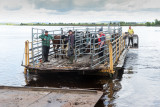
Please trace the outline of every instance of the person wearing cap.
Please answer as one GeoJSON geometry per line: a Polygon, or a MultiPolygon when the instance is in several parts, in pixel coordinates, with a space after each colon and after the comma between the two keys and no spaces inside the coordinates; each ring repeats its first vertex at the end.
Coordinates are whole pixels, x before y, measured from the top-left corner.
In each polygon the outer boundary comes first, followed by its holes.
{"type": "Polygon", "coordinates": [[[75,37],[72,31],[73,30],[69,30],[68,32],[69,34],[67,39],[65,40],[68,40],[68,44],[69,44],[68,48],[68,52],[67,52],[70,62],[70,64],[73,64],[74,56],[74,49],[75,41],[75,37]]]}
{"type": "Polygon", "coordinates": [[[53,40],[53,37],[47,33],[49,32],[47,31],[44,32],[46,33],[41,35],[38,37],[42,39],[42,58],[43,62],[50,62],[48,61],[48,57],[50,46],[50,40],[53,40]]]}
{"type": "Polygon", "coordinates": [[[129,33],[128,46],[130,45],[130,40],[133,48],[133,38],[134,32],[132,28],[131,30],[131,26],[129,26],[128,33],[129,33]]]}
{"type": "Polygon", "coordinates": [[[105,41],[105,33],[104,35],[102,29],[99,30],[99,35],[100,35],[98,39],[99,51],[99,56],[100,58],[101,56],[100,61],[102,65],[104,63],[103,59],[105,58],[103,57],[102,57],[104,53],[104,49],[105,41]]]}

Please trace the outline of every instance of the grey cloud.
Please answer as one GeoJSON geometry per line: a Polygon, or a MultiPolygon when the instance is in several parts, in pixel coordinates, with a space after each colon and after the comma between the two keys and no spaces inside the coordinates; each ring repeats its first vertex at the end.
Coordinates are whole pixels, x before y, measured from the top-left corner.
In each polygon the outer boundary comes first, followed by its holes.
{"type": "Polygon", "coordinates": [[[23,7],[22,6],[18,6],[14,7],[10,6],[5,6],[4,9],[10,11],[14,11],[19,10],[23,7]]]}
{"type": "Polygon", "coordinates": [[[119,4],[120,5],[125,3],[126,4],[127,4],[131,1],[129,0],[108,0],[107,2],[114,4],[119,4]]]}
{"type": "MultiPolygon", "coordinates": [[[[129,12],[147,11],[160,11],[159,8],[141,8],[141,2],[136,1],[134,2],[130,0],[29,0],[30,3],[37,9],[43,8],[49,10],[55,10],[61,13],[56,13],[59,14],[63,13],[63,14],[72,10],[85,11],[83,12],[90,11],[116,11],[129,12]]],[[[50,14],[49,12],[48,14],[50,14]]],[[[51,13],[52,15],[52,12],[51,13]]]]}
{"type": "Polygon", "coordinates": [[[83,3],[83,5],[78,5],[81,4],[82,2],[82,0],[75,0],[80,4],[75,4],[74,2],[76,1],[73,0],[45,0],[47,1],[41,0],[30,0],[30,3],[34,5],[35,7],[35,8],[39,9],[42,8],[50,10],[56,10],[60,12],[66,12],[72,10],[88,11],[92,10],[93,11],[99,11],[105,9],[104,7],[107,2],[107,0],[101,0],[97,1],[97,0],[93,2],[93,0],[87,0],[87,3],[83,3]]]}
{"type": "Polygon", "coordinates": [[[30,0],[30,3],[34,5],[36,9],[44,8],[45,9],[52,10],[56,10],[61,12],[68,11],[72,10],[73,8],[72,0],[54,0],[56,1],[50,0],[30,0]]]}
{"type": "Polygon", "coordinates": [[[147,11],[154,12],[152,11],[156,12],[160,12],[160,8],[147,8],[145,9],[140,10],[143,11],[147,11]]]}
{"type": "MultiPolygon", "coordinates": [[[[102,0],[96,1],[98,0],[95,1],[91,0],[87,0],[88,2],[84,4],[82,5],[84,6],[79,6],[75,5],[75,9],[83,11],[98,11],[105,10],[105,5],[107,4],[107,0],[102,0]]],[[[81,1],[82,0],[78,0],[80,1],[81,1]]],[[[80,3],[82,2],[78,2],[80,3]]]]}
{"type": "MultiPolygon", "coordinates": [[[[124,9],[114,10],[115,11],[120,11],[128,13],[135,12],[160,12],[160,8],[141,8],[137,9],[137,8],[129,10],[126,9],[128,8],[124,9]]],[[[133,8],[135,6],[127,6],[133,8]]]]}

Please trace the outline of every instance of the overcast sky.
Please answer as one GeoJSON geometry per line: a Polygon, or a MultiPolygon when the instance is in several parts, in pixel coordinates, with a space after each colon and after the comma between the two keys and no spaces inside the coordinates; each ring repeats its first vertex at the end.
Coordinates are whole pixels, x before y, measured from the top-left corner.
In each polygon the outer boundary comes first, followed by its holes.
{"type": "Polygon", "coordinates": [[[153,21],[156,19],[160,19],[160,0],[0,0],[0,22],[54,22],[63,22],[67,23],[74,22],[91,22],[110,21],[135,21],[139,22],[148,21],[153,21]]]}

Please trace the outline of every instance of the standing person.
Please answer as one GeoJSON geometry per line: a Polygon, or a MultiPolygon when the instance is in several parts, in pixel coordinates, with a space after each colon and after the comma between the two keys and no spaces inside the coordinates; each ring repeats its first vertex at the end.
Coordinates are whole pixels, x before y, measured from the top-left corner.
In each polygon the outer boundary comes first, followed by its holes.
{"type": "Polygon", "coordinates": [[[74,56],[74,47],[75,43],[74,45],[75,41],[75,37],[71,29],[70,31],[69,29],[68,34],[69,32],[68,39],[68,44],[69,42],[68,51],[67,53],[70,61],[70,64],[73,64],[74,56]]]}
{"type": "Polygon", "coordinates": [[[134,32],[132,28],[131,30],[131,26],[129,26],[128,33],[129,33],[128,46],[130,45],[130,40],[133,48],[133,36],[134,32]]]}
{"type": "Polygon", "coordinates": [[[98,39],[98,44],[100,49],[99,50],[99,56],[100,58],[101,56],[100,61],[102,65],[104,63],[103,59],[104,61],[104,57],[102,57],[104,53],[104,49],[105,41],[105,33],[104,35],[102,29],[99,30],[99,35],[100,35],[98,39]]]}
{"type": "Polygon", "coordinates": [[[53,37],[47,33],[49,32],[47,31],[44,32],[46,33],[41,35],[38,37],[42,39],[42,56],[43,62],[50,62],[48,61],[48,57],[50,46],[50,40],[53,40],[53,37]]]}

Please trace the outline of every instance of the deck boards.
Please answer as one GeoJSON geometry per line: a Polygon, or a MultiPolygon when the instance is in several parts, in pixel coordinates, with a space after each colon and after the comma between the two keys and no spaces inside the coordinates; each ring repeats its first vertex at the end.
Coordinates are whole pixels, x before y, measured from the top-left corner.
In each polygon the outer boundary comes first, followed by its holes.
{"type": "Polygon", "coordinates": [[[35,67],[29,66],[29,68],[41,70],[76,70],[85,69],[89,69],[90,67],[90,62],[91,64],[90,59],[90,55],[85,55],[82,57],[78,57],[76,63],[74,62],[73,64],[69,64],[69,59],[67,58],[62,59],[61,57],[57,58],[54,58],[54,56],[50,56],[49,58],[50,62],[38,63],[38,65],[37,63],[35,67]]]}
{"type": "MultiPolygon", "coordinates": [[[[68,72],[81,71],[97,71],[95,70],[99,71],[105,68],[109,68],[109,63],[105,64],[105,66],[100,65],[95,67],[95,69],[91,69],[90,64],[91,66],[91,62],[90,59],[91,55],[85,55],[81,57],[78,57],[76,63],[74,62],[73,64],[69,64],[69,60],[68,58],[64,58],[62,59],[61,57],[57,58],[54,58],[54,55],[53,55],[49,57],[50,62],[38,63],[34,68],[32,65],[27,67],[29,69],[37,70],[43,72],[41,71],[62,72],[66,72],[64,71],[68,72]]],[[[119,59],[116,64],[118,65],[114,65],[115,67],[115,69],[121,69],[123,66],[127,52],[128,52],[129,48],[125,48],[119,59]]],[[[97,61],[99,61],[98,59],[97,61]]]]}

